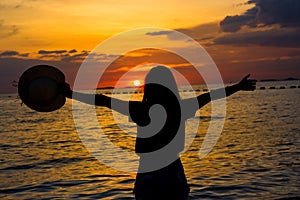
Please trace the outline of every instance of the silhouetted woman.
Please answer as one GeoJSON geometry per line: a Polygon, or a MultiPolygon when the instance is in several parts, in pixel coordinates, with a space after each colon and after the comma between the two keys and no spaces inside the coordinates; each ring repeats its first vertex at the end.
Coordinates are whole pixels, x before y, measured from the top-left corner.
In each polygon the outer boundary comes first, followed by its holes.
{"type": "MultiPolygon", "coordinates": [[[[189,191],[189,187],[179,155],[184,149],[185,127],[185,121],[189,118],[194,117],[197,110],[213,100],[225,97],[217,93],[222,90],[213,90],[214,96],[209,93],[202,94],[194,98],[184,99],[180,99],[178,89],[174,77],[169,69],[161,65],[150,70],[146,77],[144,89],[144,95],[142,101],[132,101],[128,102],[105,96],[100,94],[95,96],[95,105],[111,108],[125,115],[129,116],[131,120],[137,124],[137,136],[136,140],[135,151],[140,157],[139,169],[136,178],[134,190],[135,196],[137,200],[157,200],[161,199],[168,200],[182,200],[187,199],[189,191]],[[215,98],[211,100],[211,95],[215,98]]],[[[248,80],[249,74],[237,84],[225,88],[226,97],[240,90],[255,90],[255,80],[248,80]]],[[[94,103],[90,101],[91,94],[76,93],[73,97],[80,101],[90,104],[94,103]]],[[[72,98],[72,91],[67,84],[64,92],[67,97],[72,98]]]]}

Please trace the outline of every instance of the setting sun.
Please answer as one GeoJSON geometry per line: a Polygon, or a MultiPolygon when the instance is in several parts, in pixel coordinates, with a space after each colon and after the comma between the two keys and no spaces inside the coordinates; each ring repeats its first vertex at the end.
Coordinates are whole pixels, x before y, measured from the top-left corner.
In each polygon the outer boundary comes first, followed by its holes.
{"type": "Polygon", "coordinates": [[[139,80],[134,80],[133,82],[134,86],[140,86],[141,85],[141,81],[139,80]]]}

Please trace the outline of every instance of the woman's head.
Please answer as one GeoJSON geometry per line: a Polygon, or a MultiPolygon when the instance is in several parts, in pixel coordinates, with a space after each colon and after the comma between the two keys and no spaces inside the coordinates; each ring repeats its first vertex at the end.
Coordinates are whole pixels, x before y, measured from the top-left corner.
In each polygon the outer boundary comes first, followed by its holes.
{"type": "Polygon", "coordinates": [[[151,102],[158,101],[161,99],[169,99],[171,98],[169,94],[170,94],[171,91],[173,93],[172,97],[174,94],[178,99],[179,101],[179,97],[177,85],[174,77],[170,69],[166,67],[162,66],[159,66],[152,68],[147,75],[145,80],[144,93],[143,102],[151,102]],[[170,91],[170,92],[166,92],[166,89],[170,91]]]}

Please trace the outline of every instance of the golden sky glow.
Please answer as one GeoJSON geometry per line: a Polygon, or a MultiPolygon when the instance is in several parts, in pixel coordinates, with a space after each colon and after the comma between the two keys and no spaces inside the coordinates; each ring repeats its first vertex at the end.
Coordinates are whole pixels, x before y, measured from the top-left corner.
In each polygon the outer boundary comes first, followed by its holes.
{"type": "MultiPolygon", "coordinates": [[[[190,0],[186,1],[178,0],[128,0],[124,1],[116,0],[92,0],[88,1],[76,0],[1,0],[0,5],[0,75],[0,92],[16,91],[9,87],[9,83],[19,78],[21,73],[33,65],[44,63],[58,67],[65,73],[68,82],[73,83],[78,69],[85,58],[99,45],[114,35],[137,28],[156,27],[175,30],[187,35],[204,47],[216,64],[225,82],[232,82],[237,81],[246,74],[251,73],[254,79],[300,77],[300,72],[298,68],[300,64],[300,28],[298,0],[289,0],[290,4],[282,4],[278,1],[258,0],[190,0]]],[[[195,84],[200,83],[190,69],[190,64],[177,58],[169,52],[158,51],[154,52],[142,50],[128,52],[113,62],[106,79],[99,81],[103,87],[112,86],[116,83],[116,78],[135,66],[152,63],[160,63],[184,71],[195,84]]],[[[135,43],[141,43],[141,38],[136,37],[135,41],[120,41],[111,46],[111,52],[99,52],[93,57],[99,62],[105,62],[118,57],[118,53],[135,43]]],[[[184,48],[187,43],[181,42],[167,33],[163,34],[153,33],[156,39],[153,43],[170,45],[174,43],[174,48],[184,48]]],[[[144,80],[136,74],[126,85],[132,85],[132,80],[144,80]]]]}
{"type": "Polygon", "coordinates": [[[140,27],[160,27],[173,29],[178,28],[185,28],[207,23],[219,21],[227,15],[233,15],[238,14],[250,7],[245,5],[241,6],[242,0],[210,1],[192,0],[185,2],[178,0],[168,0],[164,1],[158,0],[146,1],[136,0],[118,1],[114,0],[88,1],[71,0],[63,1],[54,0],[36,1],[5,0],[0,2],[0,18],[2,21],[2,25],[8,28],[14,25],[18,30],[18,34],[13,37],[9,37],[1,41],[0,50],[13,49],[19,51],[34,51],[38,48],[57,49],[92,49],[99,43],[106,38],[120,32],[140,27]]]}

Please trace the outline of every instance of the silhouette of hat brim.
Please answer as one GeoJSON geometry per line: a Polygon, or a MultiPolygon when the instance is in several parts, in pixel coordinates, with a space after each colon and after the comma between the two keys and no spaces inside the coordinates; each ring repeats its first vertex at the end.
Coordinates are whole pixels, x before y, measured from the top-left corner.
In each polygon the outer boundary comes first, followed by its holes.
{"type": "Polygon", "coordinates": [[[54,67],[47,65],[38,65],[30,68],[25,71],[21,76],[19,80],[18,87],[18,92],[21,99],[25,105],[34,110],[41,112],[50,112],[58,109],[62,107],[65,103],[66,99],[64,95],[60,94],[59,89],[60,86],[65,83],[65,77],[63,73],[58,69],[54,67]]]}

